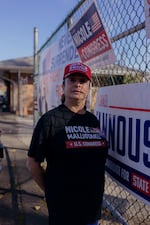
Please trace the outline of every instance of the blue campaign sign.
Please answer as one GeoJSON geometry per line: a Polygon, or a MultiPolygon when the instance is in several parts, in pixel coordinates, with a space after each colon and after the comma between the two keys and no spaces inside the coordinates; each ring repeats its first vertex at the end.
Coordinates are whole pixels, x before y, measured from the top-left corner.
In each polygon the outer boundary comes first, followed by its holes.
{"type": "Polygon", "coordinates": [[[95,2],[92,2],[88,9],[87,10],[81,17],[78,21],[77,23],[72,25],[69,30],[71,34],[73,40],[78,51],[81,61],[88,64],[93,68],[98,68],[101,66],[107,65],[115,62],[116,58],[113,50],[108,36],[103,24],[97,7],[95,2]]]}
{"type": "Polygon", "coordinates": [[[82,17],[72,29],[70,29],[70,32],[72,36],[76,46],[78,49],[87,42],[91,40],[95,36],[99,33],[103,31],[104,29],[101,19],[96,8],[96,6],[93,2],[92,5],[90,7],[82,17]]]}

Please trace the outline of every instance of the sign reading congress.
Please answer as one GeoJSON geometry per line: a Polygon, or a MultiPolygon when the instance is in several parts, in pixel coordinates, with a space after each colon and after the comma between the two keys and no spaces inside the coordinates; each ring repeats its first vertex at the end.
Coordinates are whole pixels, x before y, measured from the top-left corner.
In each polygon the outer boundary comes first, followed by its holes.
{"type": "Polygon", "coordinates": [[[113,49],[112,48],[111,43],[105,29],[99,14],[95,1],[93,2],[91,1],[92,3],[85,13],[80,18],[77,23],[70,28],[70,32],[82,62],[89,64],[92,68],[96,68],[109,64],[114,63],[116,60],[113,49]]]}

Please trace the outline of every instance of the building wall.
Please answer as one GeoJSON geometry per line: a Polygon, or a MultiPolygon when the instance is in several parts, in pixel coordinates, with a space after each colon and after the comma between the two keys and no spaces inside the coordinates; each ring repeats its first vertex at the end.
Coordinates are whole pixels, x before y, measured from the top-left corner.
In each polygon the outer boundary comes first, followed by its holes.
{"type": "Polygon", "coordinates": [[[6,71],[8,72],[4,72],[4,75],[3,75],[6,80],[9,80],[7,88],[8,92],[7,90],[8,100],[9,98],[8,105],[9,103],[8,111],[15,113],[20,116],[25,116],[34,114],[33,113],[33,77],[31,73],[11,72],[13,73],[6,71]]]}
{"type": "Polygon", "coordinates": [[[21,94],[22,102],[22,106],[23,116],[25,116],[29,114],[33,114],[33,85],[31,84],[24,84],[26,85],[22,85],[21,94]]]}

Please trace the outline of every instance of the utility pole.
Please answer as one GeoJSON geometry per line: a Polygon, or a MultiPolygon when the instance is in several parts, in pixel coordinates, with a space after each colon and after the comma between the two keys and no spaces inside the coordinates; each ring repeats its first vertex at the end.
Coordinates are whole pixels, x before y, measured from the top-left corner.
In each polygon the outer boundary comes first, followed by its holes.
{"type": "Polygon", "coordinates": [[[33,115],[34,127],[36,122],[37,121],[39,113],[38,112],[38,99],[37,84],[38,68],[38,30],[35,26],[34,28],[34,67],[33,80],[34,92],[33,96],[34,94],[34,102],[33,111],[33,115]]]}

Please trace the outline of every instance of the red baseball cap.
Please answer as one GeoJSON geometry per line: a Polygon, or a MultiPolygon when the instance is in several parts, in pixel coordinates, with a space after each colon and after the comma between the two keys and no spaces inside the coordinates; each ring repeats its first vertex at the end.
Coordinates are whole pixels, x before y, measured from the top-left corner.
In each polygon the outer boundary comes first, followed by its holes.
{"type": "Polygon", "coordinates": [[[76,63],[72,63],[67,65],[66,66],[64,70],[64,75],[63,79],[64,79],[73,74],[81,74],[85,76],[86,77],[91,81],[92,79],[91,69],[86,65],[80,62],[74,62],[76,63]]]}

